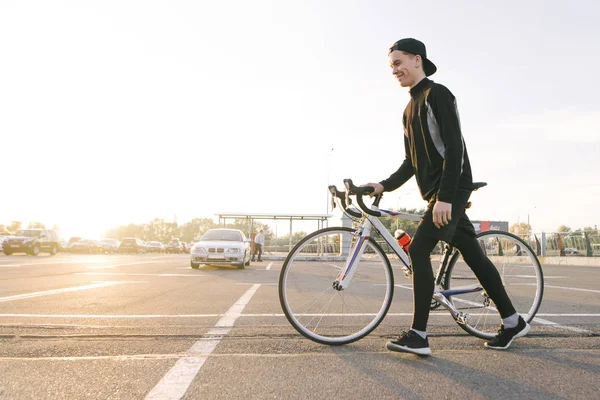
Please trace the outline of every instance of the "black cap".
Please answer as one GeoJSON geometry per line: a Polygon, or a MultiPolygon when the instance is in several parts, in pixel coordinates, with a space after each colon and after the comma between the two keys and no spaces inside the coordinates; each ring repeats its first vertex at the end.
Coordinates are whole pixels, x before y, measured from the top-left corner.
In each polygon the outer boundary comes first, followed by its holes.
{"type": "Polygon", "coordinates": [[[397,50],[416,55],[420,55],[423,60],[423,68],[427,77],[433,74],[437,71],[437,67],[427,58],[426,52],[426,48],[423,42],[420,41],[413,38],[404,38],[406,39],[401,39],[394,43],[394,45],[389,49],[389,53],[397,50]]]}

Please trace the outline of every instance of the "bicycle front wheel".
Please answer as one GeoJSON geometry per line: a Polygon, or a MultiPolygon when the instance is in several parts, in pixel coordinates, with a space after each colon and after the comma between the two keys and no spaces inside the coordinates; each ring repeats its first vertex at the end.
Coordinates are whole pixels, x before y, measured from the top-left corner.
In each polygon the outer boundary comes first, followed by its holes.
{"type": "MultiPolygon", "coordinates": [[[[503,285],[516,311],[528,322],[533,319],[541,304],[544,284],[542,269],[538,259],[529,245],[518,237],[507,232],[495,231],[487,231],[477,235],[478,242],[485,254],[495,266],[502,280],[503,285]]],[[[448,298],[459,311],[471,315],[466,324],[459,324],[466,332],[483,339],[491,339],[496,335],[501,319],[495,306],[484,291],[455,295],[448,298]]],[[[479,283],[472,271],[457,252],[450,262],[446,274],[444,289],[454,289],[479,283]]]]}
{"type": "Polygon", "coordinates": [[[279,297],[282,308],[288,320],[295,329],[304,336],[318,343],[334,345],[346,344],[361,339],[375,329],[383,319],[391,304],[394,287],[393,274],[389,260],[379,245],[370,237],[364,244],[364,251],[358,262],[354,275],[348,287],[343,290],[336,290],[333,285],[360,236],[354,229],[340,227],[320,229],[304,238],[291,250],[284,263],[279,278],[279,297]]]}

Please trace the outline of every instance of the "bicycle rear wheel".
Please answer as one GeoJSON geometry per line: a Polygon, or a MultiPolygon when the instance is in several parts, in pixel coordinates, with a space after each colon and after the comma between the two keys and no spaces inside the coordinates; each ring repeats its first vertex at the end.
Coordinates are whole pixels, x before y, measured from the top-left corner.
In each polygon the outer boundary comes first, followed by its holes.
{"type": "MultiPolygon", "coordinates": [[[[543,275],[540,263],[530,246],[520,238],[510,233],[498,231],[487,231],[477,235],[479,244],[487,256],[497,268],[507,293],[516,311],[528,322],[532,320],[540,307],[543,295],[543,275]]],[[[484,291],[480,291],[447,297],[459,311],[471,315],[466,324],[459,324],[466,332],[483,339],[491,339],[496,335],[501,319],[495,306],[484,291]]],[[[457,252],[449,263],[444,284],[444,289],[455,289],[459,287],[479,283],[472,271],[457,252]]]]}
{"type": "Polygon", "coordinates": [[[335,290],[333,284],[343,268],[353,246],[361,238],[354,229],[338,227],[321,229],[303,238],[291,251],[284,262],[279,279],[279,297],[282,308],[290,324],[302,335],[318,343],[334,345],[346,344],[361,339],[375,329],[383,319],[391,304],[394,287],[393,274],[389,260],[378,244],[371,237],[364,243],[365,250],[358,262],[357,268],[350,284],[345,290],[335,290]]]}

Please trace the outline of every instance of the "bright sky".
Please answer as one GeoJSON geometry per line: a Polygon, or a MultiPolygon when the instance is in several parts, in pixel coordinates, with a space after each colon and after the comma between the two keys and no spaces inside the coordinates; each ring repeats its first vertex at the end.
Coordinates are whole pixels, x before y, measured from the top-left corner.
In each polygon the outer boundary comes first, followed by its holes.
{"type": "MultiPolygon", "coordinates": [[[[65,233],[90,235],[120,223],[148,221],[155,217],[184,222],[195,217],[211,217],[217,212],[326,213],[326,183],[341,185],[348,176],[358,183],[383,180],[398,168],[404,157],[400,116],[410,96],[391,76],[386,49],[399,38],[414,37],[423,40],[439,71],[431,79],[447,86],[457,97],[463,130],[475,179],[487,181],[490,185],[473,196],[472,219],[530,221],[535,232],[556,230],[563,223],[575,229],[600,224],[600,83],[597,72],[600,4],[596,1],[376,1],[266,0],[198,1],[2,1],[0,5],[0,147],[3,178],[0,223],[37,220],[60,225],[65,233]]],[[[414,179],[382,200],[383,207],[423,207],[414,179]]]]}

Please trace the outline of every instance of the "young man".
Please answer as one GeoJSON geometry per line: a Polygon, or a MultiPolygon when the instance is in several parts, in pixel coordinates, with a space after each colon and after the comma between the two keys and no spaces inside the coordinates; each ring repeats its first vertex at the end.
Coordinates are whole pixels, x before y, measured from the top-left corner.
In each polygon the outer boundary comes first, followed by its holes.
{"type": "Polygon", "coordinates": [[[470,165],[461,129],[455,98],[447,88],[428,79],[438,68],[427,58],[425,45],[416,39],[408,38],[397,41],[389,50],[389,60],[392,72],[402,87],[409,87],[411,98],[403,114],[405,159],[396,172],[382,182],[365,184],[375,188],[372,196],[385,191],[394,191],[415,175],[423,199],[429,203],[409,248],[409,254],[413,268],[414,310],[412,325],[410,331],[401,333],[397,339],[386,343],[389,350],[415,353],[421,355],[431,354],[426,332],[431,300],[434,289],[434,278],[430,258],[430,254],[440,240],[452,243],[459,251],[497,307],[502,318],[502,324],[497,336],[484,344],[491,349],[507,349],[514,339],[526,335],[530,327],[515,310],[504,288],[497,270],[481,249],[475,237],[475,229],[464,212],[472,190],[472,178],[470,165]]]}

